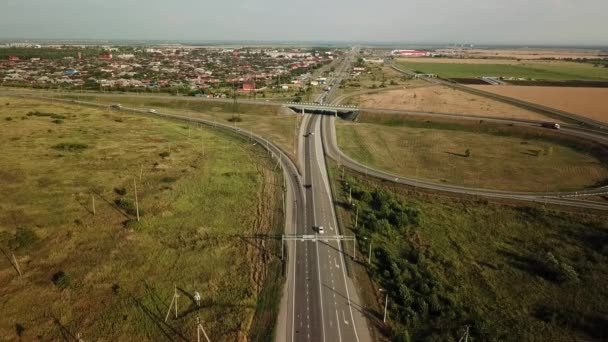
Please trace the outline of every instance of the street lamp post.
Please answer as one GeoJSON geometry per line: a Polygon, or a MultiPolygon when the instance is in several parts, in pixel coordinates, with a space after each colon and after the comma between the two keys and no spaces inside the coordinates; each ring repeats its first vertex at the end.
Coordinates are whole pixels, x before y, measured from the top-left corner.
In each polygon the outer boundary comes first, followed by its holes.
{"type": "Polygon", "coordinates": [[[383,319],[383,323],[386,323],[387,314],[388,296],[388,291],[384,289],[379,289],[380,292],[386,292],[385,300],[384,313],[383,319]]]}
{"type": "MultiPolygon", "coordinates": [[[[371,259],[372,243],[372,237],[370,236],[369,240],[368,251],[368,264],[371,264],[371,259]]],[[[368,239],[367,237],[362,238],[367,241],[368,239]]]]}

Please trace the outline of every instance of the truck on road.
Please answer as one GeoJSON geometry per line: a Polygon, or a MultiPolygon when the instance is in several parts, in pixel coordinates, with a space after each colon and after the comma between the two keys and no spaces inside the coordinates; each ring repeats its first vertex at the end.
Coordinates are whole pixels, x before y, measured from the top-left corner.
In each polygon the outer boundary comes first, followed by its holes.
{"type": "Polygon", "coordinates": [[[561,128],[560,124],[552,122],[545,122],[540,125],[545,128],[555,129],[559,129],[561,128]]]}

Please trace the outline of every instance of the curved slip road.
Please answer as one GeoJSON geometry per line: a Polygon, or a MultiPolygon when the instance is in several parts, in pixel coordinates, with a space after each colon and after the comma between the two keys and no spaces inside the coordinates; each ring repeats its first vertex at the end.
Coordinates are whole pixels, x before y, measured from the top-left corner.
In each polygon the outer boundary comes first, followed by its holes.
{"type": "MultiPolygon", "coordinates": [[[[604,194],[608,194],[608,187],[599,188],[574,192],[554,192],[544,193],[514,192],[473,188],[429,182],[405,177],[373,168],[358,162],[345,155],[338,147],[335,128],[335,116],[324,116],[322,122],[322,131],[327,155],[342,165],[360,173],[391,182],[438,191],[469,195],[482,196],[490,198],[504,199],[556,204],[584,208],[604,210],[608,210],[608,204],[576,201],[572,198],[604,194]]],[[[606,137],[595,133],[583,132],[568,128],[563,130],[567,134],[595,139],[600,142],[606,143],[606,137]]],[[[522,125],[537,126],[537,123],[513,121],[515,123],[522,125]]],[[[512,120],[496,120],[495,121],[509,122],[512,120]]]]}

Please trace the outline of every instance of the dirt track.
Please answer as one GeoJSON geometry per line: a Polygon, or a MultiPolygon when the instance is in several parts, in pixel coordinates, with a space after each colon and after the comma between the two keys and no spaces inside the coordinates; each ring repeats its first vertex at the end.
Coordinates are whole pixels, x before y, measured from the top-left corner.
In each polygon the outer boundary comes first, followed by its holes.
{"type": "Polygon", "coordinates": [[[359,97],[359,102],[362,108],[379,108],[441,113],[476,115],[490,117],[510,118],[536,120],[547,120],[547,117],[537,113],[529,111],[507,104],[442,86],[429,86],[421,88],[391,90],[375,94],[363,95],[359,97]]]}
{"type": "Polygon", "coordinates": [[[608,122],[608,88],[555,87],[551,87],[511,86],[474,85],[470,87],[538,104],[576,114],[595,120],[603,122],[608,122]]]}

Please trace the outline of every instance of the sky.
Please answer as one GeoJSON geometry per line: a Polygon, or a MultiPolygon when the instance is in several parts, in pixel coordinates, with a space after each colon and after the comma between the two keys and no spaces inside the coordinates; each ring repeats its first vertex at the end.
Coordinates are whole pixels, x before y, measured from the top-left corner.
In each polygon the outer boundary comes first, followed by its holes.
{"type": "Polygon", "coordinates": [[[608,0],[336,0],[67,0],[0,0],[0,39],[106,39],[137,40],[176,40],[333,41],[438,43],[517,44],[559,44],[608,45],[608,0]]]}

